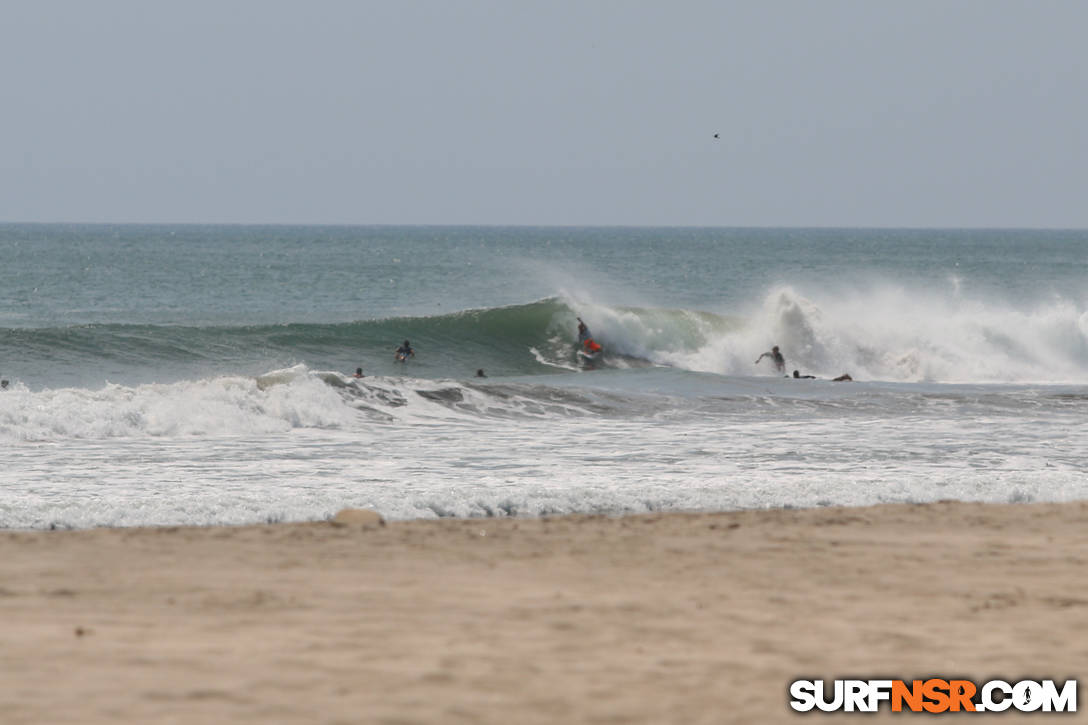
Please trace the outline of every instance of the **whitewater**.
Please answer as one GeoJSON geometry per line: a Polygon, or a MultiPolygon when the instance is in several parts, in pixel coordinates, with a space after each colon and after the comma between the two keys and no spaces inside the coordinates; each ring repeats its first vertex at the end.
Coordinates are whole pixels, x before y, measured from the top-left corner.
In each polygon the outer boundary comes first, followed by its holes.
{"type": "Polygon", "coordinates": [[[1076,500],[1088,497],[1088,233],[1076,231],[968,230],[815,230],[419,227],[96,226],[8,224],[0,233],[0,376],[8,385],[0,394],[0,528],[29,528],[241,523],[324,519],[347,505],[377,509],[389,519],[827,506],[951,499],[1012,502],[1076,500]],[[584,318],[607,354],[589,370],[576,357],[576,317],[584,318]],[[785,377],[759,356],[774,344],[786,355],[785,377]],[[394,362],[393,349],[408,338],[418,354],[406,364],[394,362]]]}

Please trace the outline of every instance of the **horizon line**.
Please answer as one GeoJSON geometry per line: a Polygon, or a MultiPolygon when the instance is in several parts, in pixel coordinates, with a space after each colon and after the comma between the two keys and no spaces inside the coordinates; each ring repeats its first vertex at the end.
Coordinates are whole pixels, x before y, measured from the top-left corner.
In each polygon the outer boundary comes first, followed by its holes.
{"type": "Polygon", "coordinates": [[[264,222],[132,221],[24,221],[0,220],[1,226],[26,226],[179,227],[183,226],[202,227],[279,227],[354,228],[472,228],[577,229],[728,229],[751,230],[863,230],[904,231],[1044,231],[1081,232],[1088,231],[1088,227],[1055,226],[935,225],[908,226],[904,225],[879,225],[797,224],[775,225],[743,224],[644,224],[618,223],[480,223],[460,222],[452,223],[430,222],[422,223],[400,222],[264,222]]]}

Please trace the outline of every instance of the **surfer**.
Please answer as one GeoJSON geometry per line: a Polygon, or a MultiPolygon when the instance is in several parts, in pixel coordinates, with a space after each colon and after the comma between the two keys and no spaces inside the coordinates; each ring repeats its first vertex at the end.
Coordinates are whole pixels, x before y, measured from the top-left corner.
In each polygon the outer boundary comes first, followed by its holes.
{"type": "Polygon", "coordinates": [[[591,339],[591,334],[587,326],[581,318],[577,316],[578,326],[578,339],[579,343],[584,344],[587,339],[591,339]]]}
{"type": "Polygon", "coordinates": [[[582,347],[582,353],[589,358],[593,358],[598,353],[602,350],[602,346],[595,342],[588,327],[580,317],[578,317],[578,340],[582,347]]]}
{"type": "Polygon", "coordinates": [[[602,354],[603,347],[593,339],[588,327],[580,317],[578,317],[578,338],[581,348],[576,353],[585,369],[594,370],[594,364],[602,354]]]}
{"type": "Polygon", "coordinates": [[[415,357],[415,350],[410,346],[410,342],[406,339],[403,344],[396,349],[395,359],[400,362],[405,362],[408,357],[415,357]]]}
{"type": "Polygon", "coordinates": [[[794,370],[792,376],[793,378],[798,379],[815,379],[816,376],[812,375],[800,375],[798,370],[794,370]]]}
{"type": "Polygon", "coordinates": [[[476,377],[479,378],[485,378],[487,377],[483,369],[478,369],[476,372],[476,377]]]}
{"type": "Polygon", "coordinates": [[[578,317],[578,340],[582,347],[585,354],[591,355],[602,350],[601,346],[595,342],[588,327],[580,317],[578,317]]]}
{"type": "Polygon", "coordinates": [[[355,372],[353,376],[352,377],[357,379],[362,378],[364,377],[363,370],[361,367],[357,367],[355,372]]]}
{"type": "Polygon", "coordinates": [[[762,353],[755,362],[756,365],[765,357],[770,357],[772,360],[778,372],[784,372],[785,368],[785,362],[784,357],[781,353],[778,346],[776,345],[772,347],[771,351],[762,353]]]}
{"type": "Polygon", "coordinates": [[[853,378],[847,373],[843,374],[831,380],[837,382],[849,381],[853,381],[853,378]]]}

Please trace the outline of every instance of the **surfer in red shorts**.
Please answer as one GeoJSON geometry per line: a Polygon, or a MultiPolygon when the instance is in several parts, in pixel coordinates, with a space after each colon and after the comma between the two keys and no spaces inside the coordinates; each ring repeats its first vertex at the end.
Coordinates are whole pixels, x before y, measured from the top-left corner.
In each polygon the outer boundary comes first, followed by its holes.
{"type": "Polygon", "coordinates": [[[585,353],[590,354],[598,352],[602,349],[600,345],[594,341],[588,327],[580,317],[578,317],[578,339],[585,353]]]}
{"type": "Polygon", "coordinates": [[[578,339],[581,346],[580,354],[582,362],[588,369],[592,369],[594,363],[598,358],[602,351],[602,346],[594,340],[588,327],[580,317],[578,317],[578,339]]]}

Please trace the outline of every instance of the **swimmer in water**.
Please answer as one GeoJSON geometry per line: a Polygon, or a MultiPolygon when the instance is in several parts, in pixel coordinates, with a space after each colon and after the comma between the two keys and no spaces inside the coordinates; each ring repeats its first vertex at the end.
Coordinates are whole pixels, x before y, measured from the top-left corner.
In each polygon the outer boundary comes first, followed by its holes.
{"type": "Polygon", "coordinates": [[[779,350],[779,347],[775,344],[769,352],[765,352],[759,356],[755,362],[757,365],[763,358],[767,357],[771,358],[778,372],[784,372],[785,368],[785,362],[784,357],[779,350]]]}

